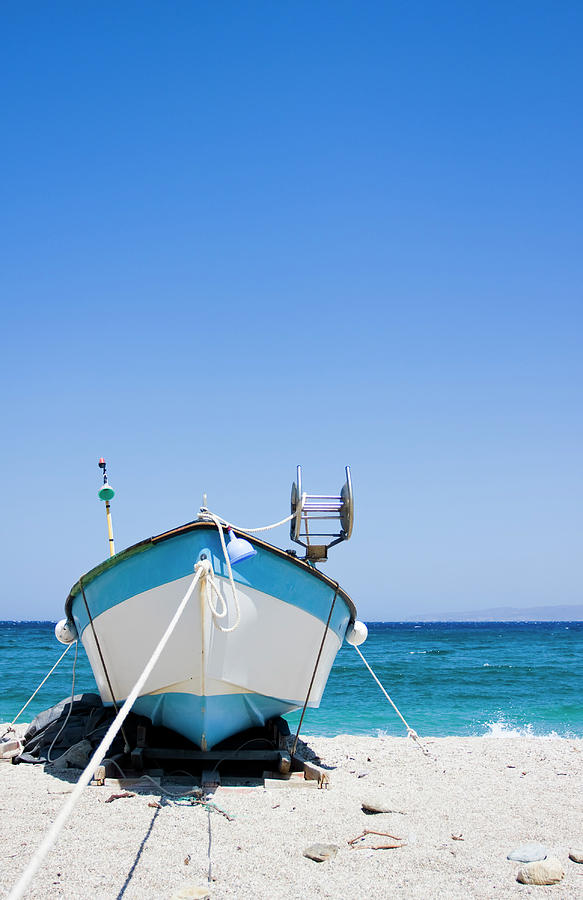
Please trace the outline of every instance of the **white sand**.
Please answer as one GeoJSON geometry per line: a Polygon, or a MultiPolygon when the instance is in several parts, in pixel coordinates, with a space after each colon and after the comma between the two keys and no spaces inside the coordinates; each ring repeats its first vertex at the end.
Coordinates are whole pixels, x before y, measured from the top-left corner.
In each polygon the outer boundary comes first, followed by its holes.
{"type": "MultiPolygon", "coordinates": [[[[210,813],[212,877],[211,898],[416,898],[483,898],[489,900],[522,896],[583,897],[583,866],[568,860],[569,850],[583,847],[583,740],[511,738],[445,738],[426,741],[434,757],[428,760],[408,738],[370,738],[343,736],[332,739],[307,739],[331,772],[328,790],[286,787],[277,789],[220,787],[211,799],[235,818],[232,822],[216,812],[210,813]],[[563,864],[566,876],[559,885],[546,887],[521,886],[514,880],[519,865],[505,859],[510,849],[528,841],[542,842],[563,864]],[[367,827],[405,837],[406,847],[389,850],[351,849],[347,842],[367,827]],[[335,858],[320,864],[303,857],[303,850],[313,842],[335,843],[340,848],[335,858]],[[398,813],[366,816],[360,802],[374,794],[383,794],[398,813]]],[[[187,885],[206,885],[208,872],[209,814],[203,807],[147,806],[162,795],[156,790],[106,804],[113,788],[90,786],[85,793],[27,896],[33,898],[170,898],[187,885]]],[[[19,876],[66,797],[71,785],[37,766],[0,764],[0,798],[2,839],[0,884],[4,895],[19,876]]]]}

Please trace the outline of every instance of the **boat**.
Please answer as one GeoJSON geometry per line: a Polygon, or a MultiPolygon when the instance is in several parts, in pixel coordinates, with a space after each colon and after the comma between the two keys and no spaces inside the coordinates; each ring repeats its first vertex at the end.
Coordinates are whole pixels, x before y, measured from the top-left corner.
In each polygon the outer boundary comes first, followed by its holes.
{"type": "MultiPolygon", "coordinates": [[[[193,580],[194,567],[205,567],[179,622],[135,702],[133,711],[184,736],[205,752],[227,738],[302,707],[318,707],[336,654],[345,638],[359,644],[366,635],[366,625],[358,622],[354,603],[336,581],[316,567],[326,559],[329,547],[351,538],[354,510],[350,468],[346,466],[346,481],[339,495],[307,495],[302,489],[302,474],[299,465],[291,496],[290,538],[305,549],[305,556],[273,546],[255,534],[234,527],[208,510],[205,500],[196,520],[149,538],[111,556],[76,581],[65,602],[66,617],[55,628],[63,644],[80,638],[88,656],[103,703],[117,707],[127,699],[193,580]],[[329,533],[314,533],[315,522],[324,520],[329,533]]],[[[104,460],[99,460],[105,477],[99,498],[106,500],[110,546],[114,550],[109,505],[114,490],[108,484],[104,460]]]]}

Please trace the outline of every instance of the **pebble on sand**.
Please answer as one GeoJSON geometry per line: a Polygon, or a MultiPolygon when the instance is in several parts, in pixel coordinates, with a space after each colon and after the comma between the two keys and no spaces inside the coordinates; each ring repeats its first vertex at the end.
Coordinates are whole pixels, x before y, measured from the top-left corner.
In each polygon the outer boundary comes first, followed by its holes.
{"type": "Polygon", "coordinates": [[[555,884],[561,881],[564,875],[564,871],[560,860],[554,857],[547,857],[545,860],[532,862],[525,865],[518,870],[516,879],[519,883],[526,884],[542,885],[555,884]]]}
{"type": "Polygon", "coordinates": [[[509,860],[527,863],[539,861],[546,859],[548,855],[548,849],[541,844],[534,842],[530,842],[517,847],[508,854],[507,859],[509,860]]]}
{"type": "Polygon", "coordinates": [[[577,863],[583,863],[583,849],[576,849],[570,851],[569,855],[569,859],[577,863]]]}
{"type": "Polygon", "coordinates": [[[306,848],[303,853],[304,856],[314,861],[319,862],[334,858],[339,848],[337,845],[331,844],[315,843],[306,848]]]}
{"type": "Polygon", "coordinates": [[[405,814],[402,810],[395,809],[393,804],[381,795],[379,796],[372,796],[365,798],[362,802],[362,810],[368,814],[392,813],[405,814]]]}
{"type": "Polygon", "coordinates": [[[24,746],[21,741],[17,739],[7,739],[0,740],[0,759],[10,759],[20,755],[24,746]]]}

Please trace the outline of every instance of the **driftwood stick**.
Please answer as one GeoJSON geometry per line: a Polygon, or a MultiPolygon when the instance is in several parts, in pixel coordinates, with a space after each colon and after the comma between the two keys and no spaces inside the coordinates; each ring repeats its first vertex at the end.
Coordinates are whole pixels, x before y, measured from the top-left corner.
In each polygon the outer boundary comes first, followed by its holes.
{"type": "MultiPolygon", "coordinates": [[[[353,845],[364,838],[366,835],[371,834],[388,837],[396,841],[401,841],[404,839],[401,837],[395,836],[389,833],[383,832],[378,831],[370,829],[365,829],[363,832],[354,838],[348,841],[348,845],[353,845]]],[[[376,849],[375,847],[370,849],[376,849]]]]}
{"type": "Polygon", "coordinates": [[[381,850],[396,849],[404,847],[405,843],[393,842],[389,844],[374,845],[370,846],[364,845],[352,848],[357,850],[362,849],[381,850]]]}
{"type": "Polygon", "coordinates": [[[136,796],[136,792],[125,791],[118,793],[113,793],[109,798],[105,800],[105,803],[110,803],[116,800],[120,799],[131,798],[136,796]]]}

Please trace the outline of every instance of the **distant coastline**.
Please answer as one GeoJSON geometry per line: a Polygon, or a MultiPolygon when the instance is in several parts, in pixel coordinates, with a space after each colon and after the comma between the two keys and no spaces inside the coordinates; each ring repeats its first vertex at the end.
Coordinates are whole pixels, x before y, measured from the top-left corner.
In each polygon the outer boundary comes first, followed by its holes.
{"type": "Polygon", "coordinates": [[[406,621],[417,622],[554,622],[576,622],[583,621],[583,605],[558,605],[556,606],[542,606],[521,608],[517,607],[499,607],[470,611],[461,611],[415,615],[407,618],[406,621]]]}

